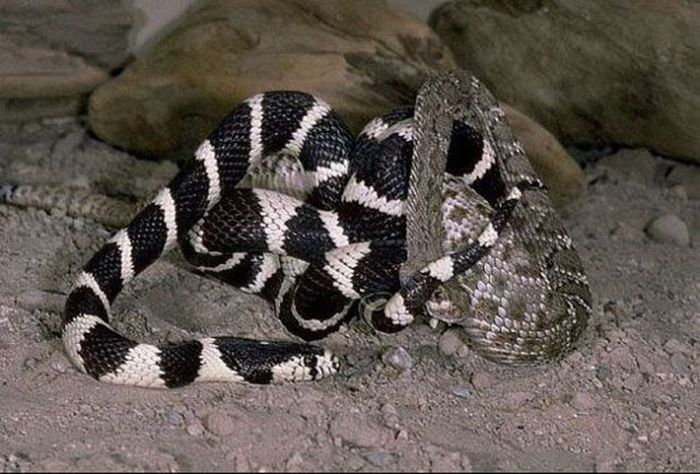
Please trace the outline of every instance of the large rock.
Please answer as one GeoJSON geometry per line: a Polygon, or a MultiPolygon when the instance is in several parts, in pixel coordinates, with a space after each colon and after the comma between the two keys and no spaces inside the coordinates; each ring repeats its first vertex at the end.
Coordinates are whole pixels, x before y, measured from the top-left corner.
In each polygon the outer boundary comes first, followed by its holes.
{"type": "Polygon", "coordinates": [[[3,0],[0,4],[0,32],[14,43],[22,46],[68,52],[84,59],[89,63],[111,70],[122,65],[128,57],[128,38],[134,19],[133,9],[123,0],[92,0],[85,2],[79,2],[68,0],[3,0]]]}
{"type": "Polygon", "coordinates": [[[0,33],[0,122],[18,122],[45,117],[72,115],[79,113],[85,102],[85,96],[98,85],[106,81],[110,75],[99,67],[89,64],[82,58],[66,53],[44,48],[15,45],[0,33]]]}
{"type": "Polygon", "coordinates": [[[415,91],[430,71],[455,67],[451,55],[429,27],[407,14],[388,8],[381,2],[370,0],[269,0],[265,2],[246,0],[217,0],[203,2],[171,28],[170,33],[148,49],[117,78],[101,87],[92,95],[89,106],[91,126],[99,137],[128,150],[159,155],[190,150],[214,127],[233,105],[258,92],[277,89],[303,90],[319,94],[344,116],[355,130],[373,116],[383,113],[392,105],[411,102],[415,91]]]}
{"type": "Polygon", "coordinates": [[[129,56],[127,42],[133,19],[132,10],[121,1],[109,0],[92,0],[88,2],[75,2],[67,0],[5,0],[0,3],[0,122],[19,122],[47,117],[75,115],[83,111],[88,93],[109,77],[108,72],[122,65],[129,56]]]}
{"type": "MultiPolygon", "coordinates": [[[[279,89],[303,90],[317,93],[342,114],[356,131],[370,119],[401,103],[411,103],[418,87],[432,70],[456,68],[451,55],[427,26],[400,12],[390,9],[375,1],[317,1],[271,0],[262,5],[256,1],[208,1],[172,27],[171,32],[148,50],[118,77],[96,90],[90,100],[90,123],[99,137],[124,149],[150,155],[189,158],[191,151],[236,103],[260,91],[279,89]]],[[[578,194],[584,185],[581,171],[552,135],[534,122],[511,108],[506,108],[507,115],[537,168],[550,186],[554,200],[562,205],[578,194]]]]}
{"type": "Polygon", "coordinates": [[[443,5],[432,14],[430,23],[453,51],[459,64],[470,69],[487,84],[498,98],[513,105],[535,119],[565,142],[598,142],[642,146],[663,154],[700,162],[700,43],[700,2],[644,0],[522,0],[458,0],[443,5]]]}
{"type": "MultiPolygon", "coordinates": [[[[64,97],[84,94],[91,91],[99,84],[107,80],[108,74],[98,67],[93,66],[85,62],[82,58],[66,53],[43,48],[25,47],[4,43],[0,50],[0,98],[17,98],[22,99],[48,97],[64,97]]],[[[0,34],[0,41],[4,39],[0,34]]]]}

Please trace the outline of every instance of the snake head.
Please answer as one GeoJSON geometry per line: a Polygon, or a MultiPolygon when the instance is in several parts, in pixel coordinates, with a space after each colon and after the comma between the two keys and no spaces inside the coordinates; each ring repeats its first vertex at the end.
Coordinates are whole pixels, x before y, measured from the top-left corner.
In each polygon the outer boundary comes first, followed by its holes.
{"type": "Polygon", "coordinates": [[[465,319],[467,309],[465,305],[464,291],[449,282],[438,287],[432,294],[430,298],[425,304],[426,311],[430,317],[448,324],[452,324],[457,323],[465,319]]]}

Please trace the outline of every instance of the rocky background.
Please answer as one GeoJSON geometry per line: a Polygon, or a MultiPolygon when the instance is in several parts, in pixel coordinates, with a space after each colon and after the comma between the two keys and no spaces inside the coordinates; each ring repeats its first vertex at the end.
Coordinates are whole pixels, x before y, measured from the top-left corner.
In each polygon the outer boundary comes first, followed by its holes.
{"type": "MultiPolygon", "coordinates": [[[[87,2],[6,0],[0,4],[0,182],[62,186],[133,202],[150,194],[169,179],[194,147],[234,104],[263,89],[299,89],[320,94],[355,128],[394,105],[411,102],[417,86],[433,71],[463,67],[475,73],[501,100],[513,129],[546,182],[587,266],[597,308],[582,348],[561,363],[542,368],[513,370],[482,361],[462,346],[457,331],[416,326],[394,337],[372,335],[359,321],[322,343],[347,356],[345,372],[330,382],[285,387],[247,387],[212,384],[165,393],[97,384],[73,371],[63,355],[57,334],[62,302],[72,276],[113,231],[103,224],[56,210],[0,206],[0,282],[0,471],[51,470],[196,470],[200,469],[273,470],[697,470],[700,360],[700,252],[700,34],[700,3],[692,1],[618,0],[460,0],[444,2],[281,0],[209,0],[194,3],[182,17],[167,25],[134,54],[133,41],[145,21],[138,2],[105,0],[87,2]]],[[[140,278],[116,303],[117,327],[135,338],[162,342],[206,333],[287,338],[265,303],[188,273],[173,254],[140,278]]]]}

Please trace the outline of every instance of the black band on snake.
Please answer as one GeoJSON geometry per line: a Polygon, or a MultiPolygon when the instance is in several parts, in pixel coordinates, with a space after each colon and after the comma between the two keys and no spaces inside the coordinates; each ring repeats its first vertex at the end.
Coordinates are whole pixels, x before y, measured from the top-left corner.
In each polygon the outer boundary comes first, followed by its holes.
{"type": "MultiPolygon", "coordinates": [[[[438,189],[427,190],[442,208],[442,254],[405,279],[399,274],[408,257],[406,207],[412,173],[424,158],[414,156],[414,137],[422,132],[411,107],[402,107],[370,122],[356,139],[324,101],[302,92],[269,92],[256,95],[235,108],[196,150],[194,160],[183,170],[88,262],[75,282],[66,302],[62,331],[66,352],[75,365],[97,380],[151,387],[174,387],[200,381],[240,381],[262,383],[319,379],[338,371],[339,359],[326,350],[303,343],[214,337],[158,347],[129,340],[108,326],[110,305],[127,283],[177,243],[196,271],[269,299],[287,330],[306,340],[318,339],[339,328],[358,312],[358,301],[370,301],[368,319],[379,332],[396,332],[424,314],[448,321],[458,310],[475,348],[488,357],[507,363],[531,363],[556,358],[568,351],[585,327],[591,300],[580,262],[540,183],[508,129],[491,95],[474,79],[464,74],[453,76],[471,91],[467,101],[461,97],[451,127],[445,169],[438,173],[438,189]]],[[[422,93],[440,97],[440,86],[422,93]]]]}

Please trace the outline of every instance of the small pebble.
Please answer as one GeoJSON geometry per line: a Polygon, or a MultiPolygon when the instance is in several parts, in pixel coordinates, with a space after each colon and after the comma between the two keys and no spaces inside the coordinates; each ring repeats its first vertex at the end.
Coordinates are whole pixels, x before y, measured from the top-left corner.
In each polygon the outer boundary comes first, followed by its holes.
{"type": "Polygon", "coordinates": [[[691,372],[690,369],[690,365],[688,360],[683,354],[679,353],[675,353],[671,356],[670,361],[671,365],[676,373],[682,376],[690,376],[691,372]]]}
{"type": "Polygon", "coordinates": [[[687,354],[691,352],[690,347],[682,342],[674,338],[670,338],[664,345],[664,349],[667,353],[672,355],[678,353],[687,354]]]}
{"type": "Polygon", "coordinates": [[[393,347],[386,351],[382,356],[382,361],[386,364],[400,371],[405,371],[410,369],[414,363],[412,358],[408,352],[401,346],[393,347]]]}
{"type": "Polygon", "coordinates": [[[609,361],[611,365],[615,367],[619,367],[627,371],[632,371],[636,370],[637,366],[636,361],[629,348],[622,346],[624,347],[618,347],[612,350],[609,354],[609,361]]]}
{"type": "Polygon", "coordinates": [[[687,224],[677,216],[673,214],[665,214],[651,221],[647,226],[645,230],[649,237],[653,240],[664,243],[674,243],[683,246],[688,246],[690,243],[690,236],[687,224]]]}
{"type": "Polygon", "coordinates": [[[372,450],[364,455],[365,459],[375,466],[380,467],[385,467],[391,464],[395,461],[395,456],[391,453],[385,451],[379,450],[372,450]]]}
{"type": "Polygon", "coordinates": [[[83,230],[85,226],[85,221],[81,218],[74,218],[71,223],[72,229],[78,232],[79,232],[83,230]]]}
{"type": "Polygon", "coordinates": [[[60,360],[54,360],[50,362],[50,365],[51,369],[61,374],[65,373],[67,369],[67,365],[64,361],[60,360]]]}
{"type": "Polygon", "coordinates": [[[345,470],[349,472],[355,472],[359,471],[366,466],[366,461],[358,455],[356,455],[352,454],[345,460],[344,466],[345,470]]]}
{"type": "Polygon", "coordinates": [[[440,337],[438,343],[438,347],[441,353],[447,356],[451,356],[457,353],[462,346],[464,345],[461,340],[459,336],[459,332],[458,328],[451,328],[444,332],[440,337]]]}
{"type": "Polygon", "coordinates": [[[381,410],[382,414],[386,416],[397,416],[398,414],[396,408],[393,404],[389,403],[386,403],[382,405],[381,410]]]}
{"type": "Polygon", "coordinates": [[[584,358],[580,351],[573,351],[566,359],[566,360],[569,364],[573,365],[578,364],[584,361],[584,358]]]}
{"type": "Polygon", "coordinates": [[[68,156],[76,150],[82,143],[85,137],[85,133],[82,129],[78,131],[70,132],[56,142],[53,147],[52,156],[55,159],[59,159],[68,156]]]}
{"type": "Polygon", "coordinates": [[[167,423],[174,426],[180,426],[184,423],[184,418],[181,414],[174,411],[169,411],[163,414],[163,416],[167,423]]]}
{"type": "Polygon", "coordinates": [[[492,375],[488,373],[483,371],[478,371],[480,372],[476,372],[472,375],[471,382],[474,387],[480,390],[485,389],[493,385],[494,379],[492,375]]]}
{"type": "Polygon", "coordinates": [[[516,410],[524,405],[528,401],[531,399],[531,395],[529,393],[520,391],[510,392],[504,395],[502,399],[504,404],[508,409],[512,410],[516,410]]]}
{"type": "Polygon", "coordinates": [[[41,310],[49,312],[60,312],[63,307],[65,297],[59,294],[46,292],[41,290],[28,290],[21,293],[16,299],[17,305],[26,310],[30,311],[37,310],[41,310]]]}
{"type": "Polygon", "coordinates": [[[622,383],[622,387],[632,392],[636,392],[639,387],[643,384],[644,380],[643,376],[640,372],[636,372],[631,374],[624,379],[622,383]]]}
{"type": "Polygon", "coordinates": [[[342,446],[344,442],[352,446],[368,448],[375,448],[384,445],[389,439],[393,438],[393,431],[361,415],[357,412],[341,412],[331,421],[329,433],[333,438],[333,441],[336,446],[342,446]]]}
{"type": "Polygon", "coordinates": [[[572,398],[571,403],[575,408],[585,411],[590,411],[596,408],[597,404],[596,400],[589,394],[585,392],[576,392],[572,398]]]}
{"type": "Polygon", "coordinates": [[[225,436],[231,434],[237,429],[233,419],[229,416],[221,412],[214,412],[207,415],[204,420],[204,427],[213,434],[220,436],[225,436]]]}
{"type": "Polygon", "coordinates": [[[469,399],[474,397],[472,390],[470,390],[467,386],[463,385],[459,385],[452,388],[451,393],[456,396],[462,398],[469,399]]]}
{"type": "Polygon", "coordinates": [[[655,367],[654,366],[649,360],[643,359],[638,359],[638,363],[640,372],[645,375],[649,376],[653,375],[656,371],[655,367]]]}
{"type": "Polygon", "coordinates": [[[287,470],[298,470],[304,462],[304,460],[302,456],[299,452],[296,452],[287,460],[286,465],[287,470]]]}
{"type": "Polygon", "coordinates": [[[186,427],[186,431],[189,435],[194,436],[200,436],[204,433],[204,429],[201,423],[197,420],[190,422],[186,427]]]}
{"type": "Polygon", "coordinates": [[[462,456],[459,452],[432,452],[430,461],[432,472],[460,472],[464,470],[464,460],[462,456]]]}
{"type": "Polygon", "coordinates": [[[685,186],[679,184],[674,186],[670,188],[672,195],[683,201],[687,201],[688,199],[688,194],[687,190],[685,186]]]}

